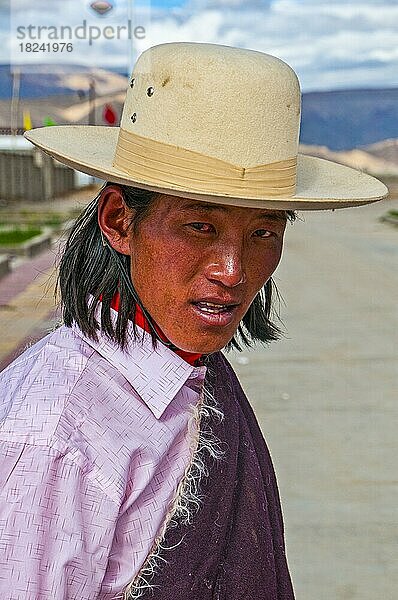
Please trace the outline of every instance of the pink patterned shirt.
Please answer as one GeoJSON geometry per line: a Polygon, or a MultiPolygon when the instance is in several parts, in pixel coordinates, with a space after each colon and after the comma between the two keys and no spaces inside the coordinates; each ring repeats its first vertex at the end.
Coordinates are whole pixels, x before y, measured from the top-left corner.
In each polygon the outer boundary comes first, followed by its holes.
{"type": "Polygon", "coordinates": [[[6,600],[109,600],[117,596],[121,599],[123,589],[137,575],[164,523],[177,492],[177,487],[190,463],[197,439],[197,427],[194,412],[206,372],[206,366],[194,367],[161,343],[153,350],[150,335],[141,329],[142,341],[131,341],[125,352],[101,334],[97,343],[84,336],[78,328],[61,326],[27,350],[0,374],[0,599],[6,600]]]}

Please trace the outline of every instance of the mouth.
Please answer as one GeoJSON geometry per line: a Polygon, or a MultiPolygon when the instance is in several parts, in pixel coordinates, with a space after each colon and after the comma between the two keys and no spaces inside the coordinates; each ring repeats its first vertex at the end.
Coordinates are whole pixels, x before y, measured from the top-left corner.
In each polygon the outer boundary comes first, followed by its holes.
{"type": "Polygon", "coordinates": [[[205,301],[190,302],[196,316],[204,323],[214,326],[226,326],[234,321],[239,304],[228,304],[216,303],[205,301]]]}

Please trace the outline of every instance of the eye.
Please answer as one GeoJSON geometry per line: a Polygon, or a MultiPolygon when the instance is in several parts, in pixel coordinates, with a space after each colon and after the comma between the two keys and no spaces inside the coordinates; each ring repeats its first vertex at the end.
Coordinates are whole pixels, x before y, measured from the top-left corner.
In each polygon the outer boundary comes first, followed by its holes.
{"type": "Polygon", "coordinates": [[[255,232],[256,236],[256,237],[267,238],[271,237],[275,235],[272,231],[264,229],[260,229],[255,232]],[[256,235],[259,233],[260,231],[260,235],[256,235]]]}
{"type": "Polygon", "coordinates": [[[211,230],[212,226],[211,224],[207,223],[197,222],[193,222],[195,223],[190,223],[189,222],[188,227],[192,227],[195,231],[206,233],[211,230]],[[208,229],[203,229],[206,228],[208,229]]]}

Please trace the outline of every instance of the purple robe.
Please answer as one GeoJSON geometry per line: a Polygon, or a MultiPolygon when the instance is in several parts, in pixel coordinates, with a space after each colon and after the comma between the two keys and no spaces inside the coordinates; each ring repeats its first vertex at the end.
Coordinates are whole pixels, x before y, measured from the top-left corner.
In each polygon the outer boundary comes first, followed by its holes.
{"type": "Polygon", "coordinates": [[[160,565],[149,583],[156,588],[143,596],[157,600],[295,600],[285,554],[283,522],[276,479],[270,455],[252,409],[231,366],[221,353],[217,352],[207,357],[208,373],[214,396],[224,415],[222,422],[214,418],[206,424],[221,441],[225,454],[224,459],[209,461],[208,467],[209,475],[201,481],[201,490],[204,500],[190,525],[178,525],[167,530],[163,545],[170,549],[163,555],[166,561],[160,565]]]}

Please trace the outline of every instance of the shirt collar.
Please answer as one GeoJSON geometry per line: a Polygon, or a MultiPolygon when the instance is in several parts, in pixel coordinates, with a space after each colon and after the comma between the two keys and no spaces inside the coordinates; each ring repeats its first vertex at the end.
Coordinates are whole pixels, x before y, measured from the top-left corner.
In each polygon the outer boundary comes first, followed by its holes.
{"type": "MultiPolygon", "coordinates": [[[[195,367],[187,362],[177,354],[159,341],[155,350],[152,345],[151,335],[136,324],[138,337],[134,340],[133,323],[129,321],[126,332],[128,343],[123,351],[117,343],[107,337],[102,330],[97,331],[98,341],[93,340],[85,335],[74,322],[72,326],[73,331],[82,338],[118,370],[129,382],[158,420],[175,396],[189,379],[198,379],[200,383],[203,382],[207,368],[206,366],[195,367]]],[[[101,302],[96,306],[95,319],[100,323],[101,302]]],[[[111,318],[114,326],[117,318],[117,312],[111,308],[111,318]]]]}

